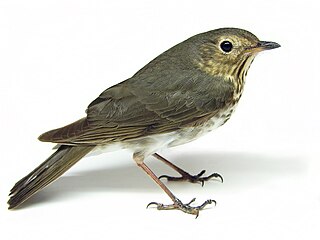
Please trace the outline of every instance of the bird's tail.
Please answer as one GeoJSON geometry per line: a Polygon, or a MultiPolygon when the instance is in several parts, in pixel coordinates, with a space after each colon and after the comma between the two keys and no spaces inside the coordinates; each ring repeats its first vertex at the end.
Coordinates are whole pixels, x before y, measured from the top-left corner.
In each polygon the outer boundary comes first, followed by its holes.
{"type": "Polygon", "coordinates": [[[25,201],[33,195],[48,185],[55,180],[70,168],[77,162],[94,148],[90,146],[83,147],[62,145],[45,161],[36,168],[26,176],[16,183],[9,193],[10,198],[8,202],[9,206],[9,209],[15,208],[25,201]]]}

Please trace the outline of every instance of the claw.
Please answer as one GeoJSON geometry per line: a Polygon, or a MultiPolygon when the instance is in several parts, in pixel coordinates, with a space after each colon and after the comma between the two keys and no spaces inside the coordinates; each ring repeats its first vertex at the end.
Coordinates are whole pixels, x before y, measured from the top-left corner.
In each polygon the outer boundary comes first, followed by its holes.
{"type": "Polygon", "coordinates": [[[197,198],[194,198],[188,203],[184,205],[190,206],[190,204],[194,202],[196,199],[197,198]]]}
{"type": "Polygon", "coordinates": [[[161,178],[167,178],[167,180],[169,180],[170,181],[171,179],[176,179],[176,177],[168,176],[168,175],[162,175],[158,177],[160,180],[161,178]],[[170,179],[170,180],[169,180],[170,179]]]}
{"type": "Polygon", "coordinates": [[[203,177],[203,180],[206,181],[212,178],[216,178],[220,179],[221,183],[223,183],[223,181],[224,181],[222,176],[221,175],[217,173],[214,173],[206,177],[203,177]]]}
{"type": "Polygon", "coordinates": [[[201,205],[197,206],[194,207],[190,206],[196,199],[197,198],[194,198],[189,202],[185,204],[183,204],[180,200],[176,198],[173,203],[174,204],[165,205],[161,203],[154,202],[150,202],[147,206],[147,208],[152,205],[156,205],[157,209],[160,210],[171,210],[175,209],[180,210],[184,212],[189,214],[196,215],[196,219],[199,215],[200,210],[204,209],[208,204],[212,204],[213,202],[216,206],[216,201],[211,199],[207,200],[203,203],[201,205]]]}
{"type": "Polygon", "coordinates": [[[201,206],[200,204],[200,209],[203,209],[206,205],[214,203],[215,207],[216,205],[216,201],[211,199],[206,200],[201,206]]]}
{"type": "Polygon", "coordinates": [[[200,177],[206,172],[206,171],[207,170],[203,170],[198,174],[195,176],[200,177]]]}
{"type": "Polygon", "coordinates": [[[223,184],[223,179],[221,175],[217,173],[214,173],[208,176],[202,177],[204,173],[205,175],[206,170],[202,170],[199,174],[195,175],[190,175],[189,173],[185,173],[180,177],[174,177],[166,175],[161,175],[158,179],[165,178],[169,181],[188,181],[194,183],[200,182],[202,187],[204,186],[204,183],[212,178],[218,178],[223,184]]]}
{"type": "Polygon", "coordinates": [[[147,206],[146,208],[147,208],[152,205],[156,205],[157,210],[171,210],[176,208],[177,207],[173,204],[167,205],[165,205],[161,203],[154,202],[150,202],[147,206]]]}
{"type": "Polygon", "coordinates": [[[158,205],[160,203],[154,202],[150,202],[146,207],[147,210],[149,207],[149,206],[154,205],[158,205]]]}

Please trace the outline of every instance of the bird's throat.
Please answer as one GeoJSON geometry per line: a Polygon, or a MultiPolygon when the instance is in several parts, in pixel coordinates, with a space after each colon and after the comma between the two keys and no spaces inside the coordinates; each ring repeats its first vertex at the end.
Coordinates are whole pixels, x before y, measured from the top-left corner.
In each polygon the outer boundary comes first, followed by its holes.
{"type": "Polygon", "coordinates": [[[239,62],[233,70],[230,75],[231,76],[230,79],[233,83],[235,87],[235,98],[240,98],[241,95],[243,91],[244,86],[247,73],[253,61],[255,56],[253,55],[252,55],[248,57],[239,62]]]}
{"type": "Polygon", "coordinates": [[[255,55],[249,55],[244,58],[239,59],[239,60],[235,65],[234,63],[232,68],[229,63],[224,65],[222,64],[217,65],[212,61],[201,62],[197,62],[199,69],[203,71],[212,76],[219,77],[221,77],[227,81],[229,81],[233,83],[234,87],[234,100],[238,101],[242,94],[245,82],[245,79],[247,75],[247,73],[255,57],[255,55]]]}

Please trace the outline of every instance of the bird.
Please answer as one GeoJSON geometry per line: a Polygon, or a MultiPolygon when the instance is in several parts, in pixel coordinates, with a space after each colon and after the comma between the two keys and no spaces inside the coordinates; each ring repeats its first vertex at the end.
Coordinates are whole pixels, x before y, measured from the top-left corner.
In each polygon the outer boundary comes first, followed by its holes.
{"type": "Polygon", "coordinates": [[[89,104],[86,110],[86,116],[66,126],[43,133],[38,139],[44,142],[51,142],[56,144],[56,151],[31,172],[16,183],[10,191],[8,203],[10,209],[15,209],[32,196],[54,181],[90,152],[105,151],[112,149],[127,149],[131,151],[133,160],[168,196],[171,200],[172,204],[164,204],[152,201],[148,206],[154,205],[159,210],[169,210],[174,209],[198,216],[200,211],[210,204],[217,202],[209,199],[199,206],[193,206],[194,199],[185,204],[171,192],[161,179],[166,179],[170,181],[186,181],[202,184],[212,178],[223,180],[221,174],[215,173],[204,177],[205,169],[195,176],[190,174],[157,153],[161,150],[188,143],[225,124],[234,112],[243,92],[246,75],[256,55],[262,51],[280,47],[279,43],[268,41],[261,41],[253,34],[247,30],[236,28],[220,28],[195,35],[179,43],[161,54],[152,60],[131,77],[106,89],[93,101],[89,104]],[[166,175],[157,176],[146,164],[144,160],[149,156],[153,156],[179,173],[182,177],[174,177],[166,175]]]}

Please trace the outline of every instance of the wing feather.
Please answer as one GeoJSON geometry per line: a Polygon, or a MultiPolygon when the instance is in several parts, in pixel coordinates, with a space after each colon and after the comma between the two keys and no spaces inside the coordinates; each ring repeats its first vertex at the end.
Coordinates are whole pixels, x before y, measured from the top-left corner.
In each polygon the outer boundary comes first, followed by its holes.
{"type": "Polygon", "coordinates": [[[139,75],[125,81],[106,90],[95,100],[87,107],[87,117],[61,128],[50,131],[40,136],[39,140],[74,145],[78,145],[91,144],[95,145],[104,144],[111,141],[119,141],[136,138],[158,133],[163,133],[177,130],[216,113],[218,109],[230,103],[232,99],[233,85],[224,79],[201,74],[188,71],[182,71],[178,78],[172,79],[172,73],[164,73],[160,76],[150,78],[139,75]]]}

